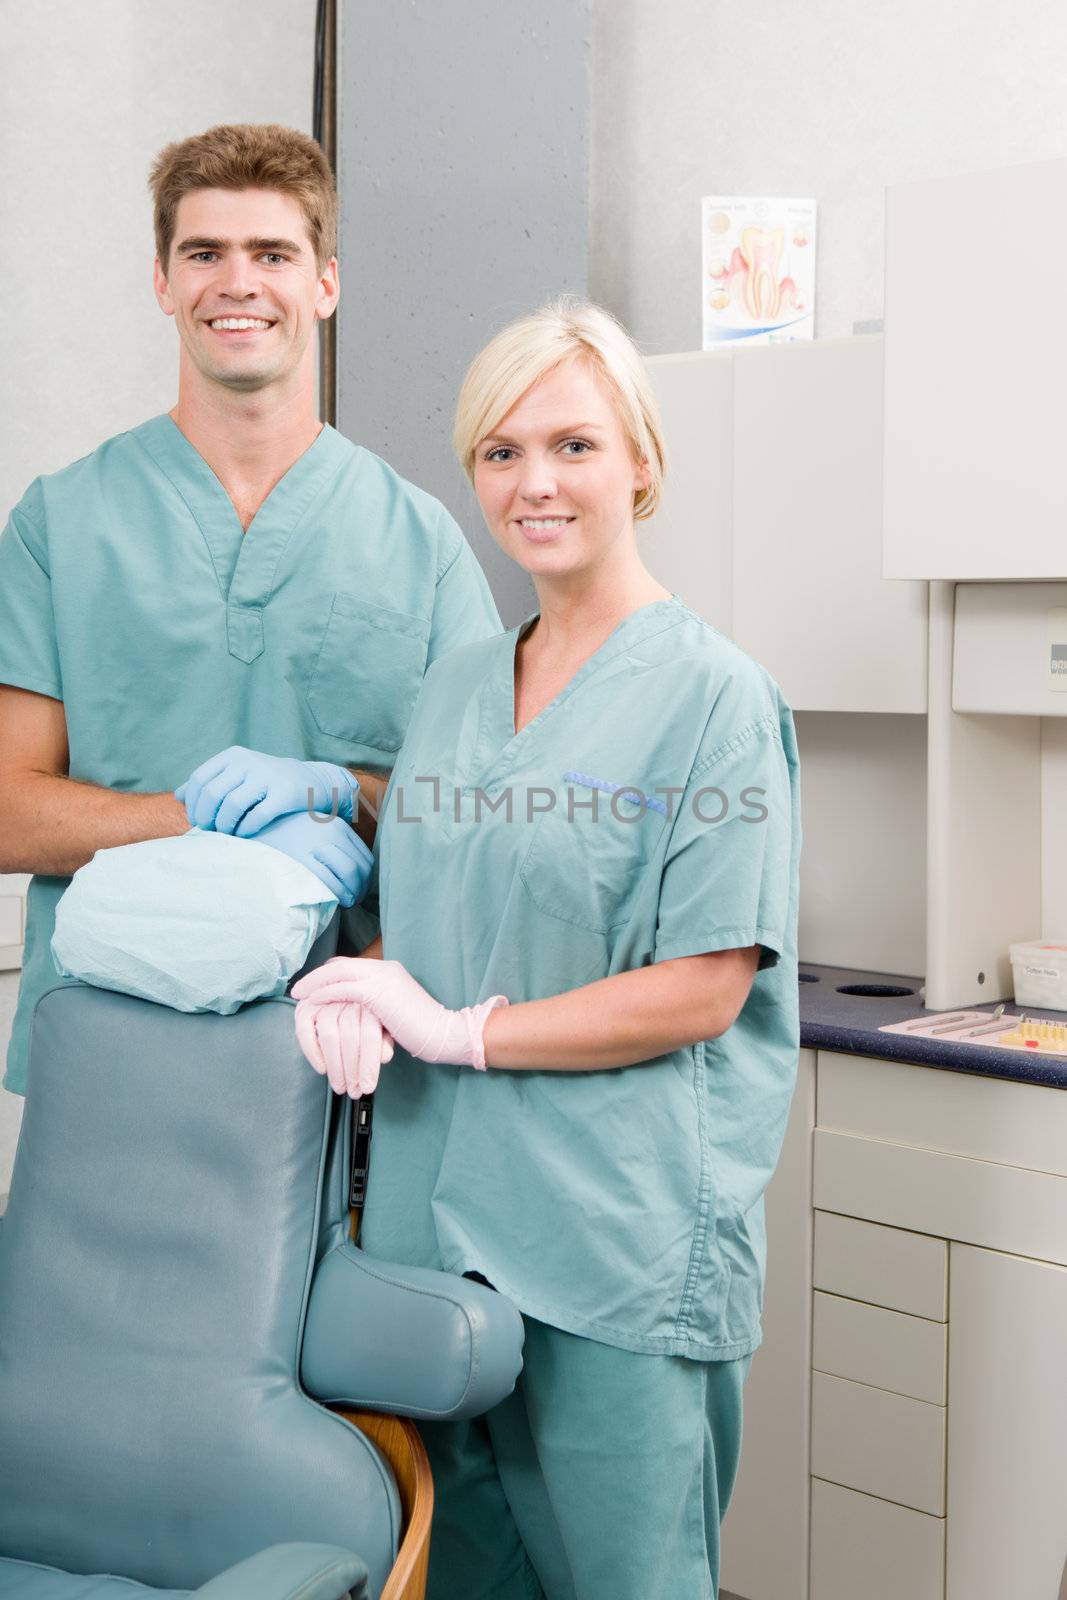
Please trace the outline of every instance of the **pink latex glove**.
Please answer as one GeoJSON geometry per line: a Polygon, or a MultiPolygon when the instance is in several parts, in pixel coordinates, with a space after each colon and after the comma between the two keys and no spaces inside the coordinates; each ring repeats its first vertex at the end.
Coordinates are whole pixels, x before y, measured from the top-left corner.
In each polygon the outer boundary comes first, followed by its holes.
{"type": "Polygon", "coordinates": [[[313,1000],[301,1000],[294,1011],[298,1044],[315,1071],[325,1075],[334,1091],[357,1098],[372,1093],[377,1085],[381,1065],[393,1057],[393,1042],[372,1011],[355,1003],[319,1003],[313,1000]]]}
{"type": "Polygon", "coordinates": [[[484,1027],[490,1012],[509,1003],[504,996],[495,996],[475,1006],[456,1011],[448,1009],[430,995],[398,961],[337,957],[298,980],[290,992],[299,1001],[355,1003],[372,1011],[384,1028],[409,1054],[428,1062],[468,1065],[485,1070],[484,1027]]]}

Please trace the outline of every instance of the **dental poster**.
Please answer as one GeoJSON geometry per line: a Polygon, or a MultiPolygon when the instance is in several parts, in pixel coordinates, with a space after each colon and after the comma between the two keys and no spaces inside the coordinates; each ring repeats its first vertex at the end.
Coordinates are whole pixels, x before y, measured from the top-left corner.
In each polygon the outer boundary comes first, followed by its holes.
{"type": "Polygon", "coordinates": [[[705,196],[702,203],[703,227],[703,349],[713,349],[729,342],[774,343],[814,337],[815,243],[816,202],[812,199],[789,199],[705,196]]]}

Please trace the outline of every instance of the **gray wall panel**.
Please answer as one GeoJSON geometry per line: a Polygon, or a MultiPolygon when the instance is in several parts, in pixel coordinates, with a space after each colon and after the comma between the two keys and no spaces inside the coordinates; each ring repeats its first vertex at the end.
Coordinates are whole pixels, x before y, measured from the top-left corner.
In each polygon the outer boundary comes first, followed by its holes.
{"type": "Polygon", "coordinates": [[[371,0],[347,0],[341,9],[338,170],[341,206],[339,255],[343,288],[338,327],[338,425],[347,436],[383,455],[398,471],[439,497],[457,517],[486,570],[506,624],[517,620],[534,607],[530,582],[493,544],[451,449],[452,410],[464,370],[479,347],[503,322],[560,292],[587,293],[589,0],[534,0],[520,8],[490,0],[409,0],[384,6],[371,0]]]}

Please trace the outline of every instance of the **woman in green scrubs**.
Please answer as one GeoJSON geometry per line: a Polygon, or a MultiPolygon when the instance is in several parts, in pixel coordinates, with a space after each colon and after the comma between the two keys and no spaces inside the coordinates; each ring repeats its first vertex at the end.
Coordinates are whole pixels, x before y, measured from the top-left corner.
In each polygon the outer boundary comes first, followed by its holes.
{"type": "Polygon", "coordinates": [[[505,328],[473,362],[459,401],[456,442],[494,538],[534,579],[539,613],[502,636],[458,648],[430,668],[392,777],[379,830],[378,892],[384,936],[357,961],[335,960],[297,985],[302,1038],[313,1064],[358,1094],[397,1045],[376,1092],[373,1160],[361,1242],[372,1255],[480,1276],[515,1301],[526,1321],[525,1367],[514,1394],[482,1419],[424,1427],[438,1496],[430,1568],[430,1600],[694,1600],[717,1593],[719,1527],[738,1466],[742,1384],[759,1338],[765,1248],[762,1195],[778,1157],[798,1060],[796,912],[800,834],[797,754],[791,714],[768,673],[659,584],[642,563],[634,525],[656,509],[664,455],[652,389],[633,344],[604,311],[562,303],[505,328]],[[470,1032],[471,1052],[423,1043],[436,1014],[438,1041],[470,1032]]]}

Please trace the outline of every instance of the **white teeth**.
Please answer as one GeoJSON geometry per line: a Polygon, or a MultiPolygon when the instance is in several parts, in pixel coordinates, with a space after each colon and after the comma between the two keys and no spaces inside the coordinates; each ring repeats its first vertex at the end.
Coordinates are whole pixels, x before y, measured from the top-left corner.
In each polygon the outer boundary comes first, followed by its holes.
{"type": "Polygon", "coordinates": [[[571,518],[539,519],[525,518],[520,520],[522,526],[535,529],[546,529],[566,526],[571,518]]]}
{"type": "Polygon", "coordinates": [[[211,321],[210,325],[213,329],[232,330],[238,331],[248,329],[267,330],[271,325],[267,320],[248,318],[219,318],[211,321]]]}

